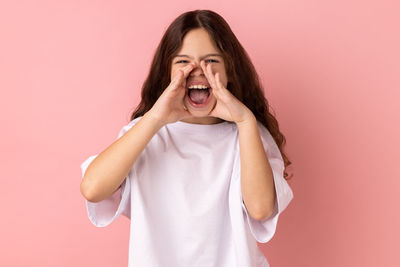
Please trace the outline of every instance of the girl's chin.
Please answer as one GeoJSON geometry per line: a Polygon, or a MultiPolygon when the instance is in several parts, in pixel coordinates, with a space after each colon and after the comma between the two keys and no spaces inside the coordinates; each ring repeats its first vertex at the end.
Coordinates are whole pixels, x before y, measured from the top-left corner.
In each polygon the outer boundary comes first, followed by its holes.
{"type": "Polygon", "coordinates": [[[190,110],[190,112],[192,115],[192,117],[199,117],[197,118],[204,117],[209,117],[209,112],[191,112],[190,110]]]}
{"type": "Polygon", "coordinates": [[[208,106],[208,108],[198,109],[188,106],[188,111],[194,116],[199,116],[197,117],[206,116],[211,112],[211,110],[208,106]]]}
{"type": "Polygon", "coordinates": [[[189,105],[188,103],[187,107],[189,112],[195,117],[203,117],[208,116],[211,111],[212,111],[212,107],[210,106],[206,106],[206,107],[201,109],[199,108],[195,108],[189,105]]]}

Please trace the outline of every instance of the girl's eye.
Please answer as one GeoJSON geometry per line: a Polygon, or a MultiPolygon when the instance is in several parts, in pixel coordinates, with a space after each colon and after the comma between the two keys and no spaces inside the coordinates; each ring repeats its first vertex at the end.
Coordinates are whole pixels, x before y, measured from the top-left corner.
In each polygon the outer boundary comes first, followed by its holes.
{"type": "Polygon", "coordinates": [[[219,62],[217,60],[213,59],[210,59],[206,60],[206,62],[208,61],[212,62],[211,61],[215,62],[219,62]]]}
{"type": "MultiPolygon", "coordinates": [[[[216,63],[220,62],[214,59],[209,59],[205,61],[208,62],[214,62],[216,63]]],[[[187,63],[187,60],[180,60],[175,63],[182,63],[180,62],[184,63],[187,63]]]]}

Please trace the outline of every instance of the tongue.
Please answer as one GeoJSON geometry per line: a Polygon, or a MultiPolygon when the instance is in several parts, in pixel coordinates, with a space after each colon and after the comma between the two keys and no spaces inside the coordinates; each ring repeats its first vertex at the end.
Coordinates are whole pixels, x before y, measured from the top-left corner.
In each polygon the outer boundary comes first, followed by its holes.
{"type": "Polygon", "coordinates": [[[193,102],[197,103],[195,104],[200,104],[204,103],[209,95],[209,90],[201,89],[192,89],[190,90],[189,91],[189,96],[193,102]]]}

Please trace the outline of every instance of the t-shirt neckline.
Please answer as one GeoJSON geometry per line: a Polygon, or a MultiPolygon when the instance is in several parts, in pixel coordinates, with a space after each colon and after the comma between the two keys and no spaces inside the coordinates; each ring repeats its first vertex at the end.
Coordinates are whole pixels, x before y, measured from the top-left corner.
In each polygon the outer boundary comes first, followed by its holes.
{"type": "Polygon", "coordinates": [[[234,126],[234,122],[226,121],[214,124],[202,124],[190,123],[177,120],[176,122],[167,124],[167,127],[170,127],[177,130],[188,132],[196,134],[208,134],[218,132],[224,132],[232,130],[234,126]]]}

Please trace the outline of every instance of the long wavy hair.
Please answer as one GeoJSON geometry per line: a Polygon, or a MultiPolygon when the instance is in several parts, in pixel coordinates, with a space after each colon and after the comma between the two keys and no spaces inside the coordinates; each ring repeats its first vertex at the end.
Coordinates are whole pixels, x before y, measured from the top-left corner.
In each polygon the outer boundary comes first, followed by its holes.
{"type": "Polygon", "coordinates": [[[155,52],[151,65],[149,73],[141,89],[141,101],[131,115],[131,120],[144,115],[148,111],[149,111],[160,96],[165,88],[170,84],[171,66],[172,60],[181,47],[185,34],[194,29],[201,28],[205,29],[214,41],[223,56],[227,73],[229,80],[227,88],[232,94],[252,111],[258,121],[262,123],[268,130],[271,134],[280,150],[285,165],[284,178],[289,181],[289,178],[285,168],[292,163],[283,151],[283,147],[286,142],[284,135],[280,132],[278,123],[275,117],[269,111],[270,108],[267,100],[264,95],[264,91],[256,71],[248,55],[234,34],[226,21],[218,14],[210,10],[194,10],[182,14],[175,19],[166,30],[155,52]]]}

